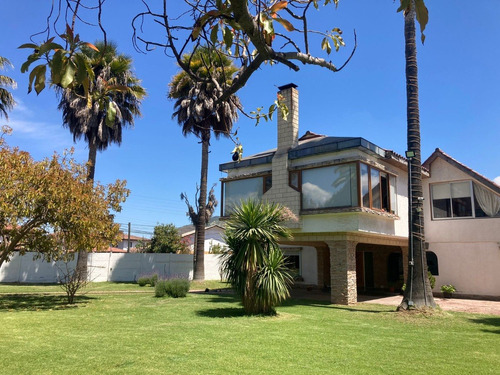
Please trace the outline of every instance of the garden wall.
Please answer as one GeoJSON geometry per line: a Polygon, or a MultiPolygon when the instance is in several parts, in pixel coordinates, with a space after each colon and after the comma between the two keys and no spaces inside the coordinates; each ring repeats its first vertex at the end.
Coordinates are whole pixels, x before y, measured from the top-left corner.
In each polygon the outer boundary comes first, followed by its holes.
{"type": "MultiPolygon", "coordinates": [[[[173,277],[187,277],[192,278],[193,262],[193,255],[187,254],[155,254],[147,253],[143,254],[135,253],[90,253],[88,259],[90,278],[94,282],[117,281],[135,281],[139,276],[156,273],[162,278],[173,277]]],[[[9,263],[4,263],[0,269],[0,282],[43,283],[52,283],[57,282],[59,276],[63,274],[66,266],[63,262],[46,262],[42,259],[34,259],[35,253],[27,253],[23,256],[15,254],[9,263]]],[[[218,255],[205,254],[205,280],[215,280],[220,279],[219,269],[220,259],[218,255]]],[[[75,267],[76,259],[69,263],[70,269],[75,267]]]]}

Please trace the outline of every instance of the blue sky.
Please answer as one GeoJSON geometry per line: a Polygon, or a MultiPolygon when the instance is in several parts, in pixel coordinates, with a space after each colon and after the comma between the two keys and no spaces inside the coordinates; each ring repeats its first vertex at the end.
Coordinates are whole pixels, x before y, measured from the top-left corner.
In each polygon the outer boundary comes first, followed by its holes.
{"type": "MultiPolygon", "coordinates": [[[[238,94],[247,112],[271,104],[275,98],[277,87],[292,82],[298,85],[300,100],[300,135],[307,131],[336,136],[360,136],[380,146],[403,154],[406,148],[406,113],[404,63],[403,17],[396,10],[399,2],[390,0],[342,0],[337,10],[333,7],[322,8],[316,15],[310,26],[323,31],[337,26],[343,30],[347,46],[342,52],[331,55],[331,60],[340,66],[352,48],[354,28],[358,37],[358,48],[351,62],[338,74],[316,67],[304,67],[296,73],[283,66],[263,66],[238,94]]],[[[438,147],[451,156],[487,177],[493,179],[500,177],[500,156],[497,152],[500,138],[500,75],[497,67],[500,60],[500,2],[488,0],[447,2],[426,0],[430,15],[425,46],[418,45],[422,154],[424,160],[438,147]]],[[[171,119],[174,104],[166,98],[168,82],[177,70],[175,62],[159,50],[143,54],[136,52],[132,45],[131,18],[142,9],[139,0],[108,0],[105,4],[104,23],[109,39],[117,42],[119,50],[133,58],[136,75],[141,79],[148,92],[142,107],[143,117],[136,119],[135,127],[124,132],[121,147],[114,145],[97,156],[96,179],[104,183],[125,178],[132,193],[115,220],[124,224],[131,222],[133,233],[151,232],[156,223],[188,224],[185,205],[180,199],[180,192],[186,192],[193,203],[196,184],[200,176],[201,147],[195,136],[183,137],[177,123],[171,119]]],[[[44,29],[50,2],[35,0],[3,1],[0,17],[4,32],[0,33],[0,55],[10,59],[16,68],[5,72],[19,82],[14,94],[18,104],[7,123],[14,129],[14,135],[8,138],[9,144],[28,151],[38,159],[74,146],[78,160],[86,161],[88,151],[84,142],[73,143],[69,131],[63,128],[54,92],[48,88],[38,96],[34,93],[27,94],[27,75],[18,71],[28,55],[28,50],[17,50],[18,45],[29,41],[30,35],[44,29]]],[[[236,125],[246,155],[273,148],[276,143],[276,123],[255,123],[241,115],[236,125]]],[[[224,176],[218,169],[219,164],[230,160],[231,140],[212,141],[210,159],[209,184],[216,183],[220,193],[219,179],[224,176]]],[[[97,28],[81,27],[79,31],[83,40],[94,41],[101,36],[97,28]]],[[[167,1],[174,13],[180,1],[167,1]]],[[[161,36],[159,28],[155,34],[161,36]]]]}

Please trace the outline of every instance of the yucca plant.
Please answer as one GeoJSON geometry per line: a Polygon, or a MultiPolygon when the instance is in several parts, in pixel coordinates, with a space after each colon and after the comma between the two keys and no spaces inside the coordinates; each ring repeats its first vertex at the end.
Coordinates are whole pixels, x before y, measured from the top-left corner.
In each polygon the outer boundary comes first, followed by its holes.
{"type": "Polygon", "coordinates": [[[291,232],[281,223],[289,218],[289,210],[280,205],[250,201],[245,201],[235,208],[226,226],[225,238],[228,247],[223,254],[223,271],[227,279],[241,297],[244,309],[247,314],[275,314],[275,306],[289,297],[289,290],[293,280],[292,276],[286,266],[284,257],[278,245],[279,238],[291,238],[291,232]]]}

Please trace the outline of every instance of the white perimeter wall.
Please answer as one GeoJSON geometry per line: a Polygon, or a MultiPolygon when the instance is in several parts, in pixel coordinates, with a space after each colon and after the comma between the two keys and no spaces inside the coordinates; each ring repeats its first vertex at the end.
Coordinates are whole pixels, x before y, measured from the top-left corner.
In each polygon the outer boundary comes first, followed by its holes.
{"type": "MultiPolygon", "coordinates": [[[[88,264],[91,280],[96,282],[115,281],[134,281],[141,276],[156,273],[162,278],[183,277],[192,278],[193,262],[193,255],[187,254],[166,254],[108,253],[89,253],[88,264]]],[[[23,256],[17,254],[13,256],[10,262],[4,263],[0,269],[0,282],[45,283],[54,283],[62,273],[65,267],[64,263],[46,262],[41,259],[34,260],[35,253],[28,253],[23,256]]],[[[219,255],[205,254],[205,280],[216,280],[220,279],[219,269],[220,259],[219,255]]],[[[77,260],[73,260],[69,265],[74,268],[77,260]]]]}

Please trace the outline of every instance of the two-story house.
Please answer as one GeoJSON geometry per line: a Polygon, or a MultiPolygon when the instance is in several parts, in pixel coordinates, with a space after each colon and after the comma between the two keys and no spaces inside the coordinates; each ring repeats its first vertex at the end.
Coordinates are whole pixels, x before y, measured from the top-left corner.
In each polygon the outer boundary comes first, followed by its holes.
{"type": "Polygon", "coordinates": [[[299,260],[300,275],[306,283],[331,287],[331,300],[335,303],[349,304],[357,302],[357,289],[386,288],[390,285],[402,284],[405,260],[407,252],[407,160],[360,137],[330,137],[307,132],[303,137],[298,138],[298,123],[299,115],[298,92],[295,85],[291,84],[279,88],[289,110],[289,115],[286,120],[278,118],[278,144],[276,149],[247,157],[239,162],[231,162],[220,165],[220,170],[227,172],[227,178],[222,179],[222,216],[228,216],[233,205],[249,198],[278,202],[290,208],[299,220],[290,224],[294,237],[292,241],[282,243],[286,251],[299,260]]]}
{"type": "MultiPolygon", "coordinates": [[[[283,241],[281,245],[303,283],[331,287],[331,302],[342,304],[356,303],[358,291],[399,288],[406,278],[408,245],[408,161],[403,157],[359,137],[331,137],[308,132],[299,139],[299,101],[297,88],[293,83],[279,88],[289,110],[288,119],[278,118],[278,148],[243,158],[240,162],[229,162],[220,165],[220,170],[227,173],[227,177],[222,179],[222,216],[229,216],[233,206],[248,198],[280,203],[288,207],[300,220],[288,223],[293,233],[293,240],[283,241]]],[[[453,217],[448,221],[441,217],[448,204],[453,215],[455,193],[444,197],[445,183],[455,192],[455,186],[452,182],[457,176],[443,176],[438,165],[443,157],[435,154],[425,163],[432,173],[424,170],[424,186],[426,202],[436,202],[437,207],[426,205],[425,222],[428,239],[428,261],[439,266],[439,270],[432,269],[444,283],[455,283],[455,276],[447,267],[450,258],[464,249],[463,238],[453,250],[444,250],[440,227],[453,226],[453,217]],[[451,202],[437,201],[448,198],[451,202]]],[[[492,219],[498,230],[485,229],[489,234],[488,240],[497,246],[495,254],[491,245],[490,267],[500,268],[499,232],[498,220],[492,219]]],[[[492,193],[500,193],[500,187],[484,178],[478,182],[492,193]]],[[[487,293],[500,296],[499,276],[494,275],[496,284],[487,293]]],[[[477,180],[477,175],[458,176],[463,181],[477,180]]],[[[467,288],[463,285],[463,291],[469,294],[481,294],[467,288]]],[[[453,238],[453,229],[448,228],[450,242],[453,238]]],[[[458,290],[462,290],[462,284],[457,283],[458,290]]]]}
{"type": "Polygon", "coordinates": [[[424,219],[428,266],[437,279],[436,289],[445,284],[455,285],[458,294],[464,296],[500,299],[500,187],[488,179],[438,149],[423,164],[429,171],[429,177],[424,180],[424,219]]]}

